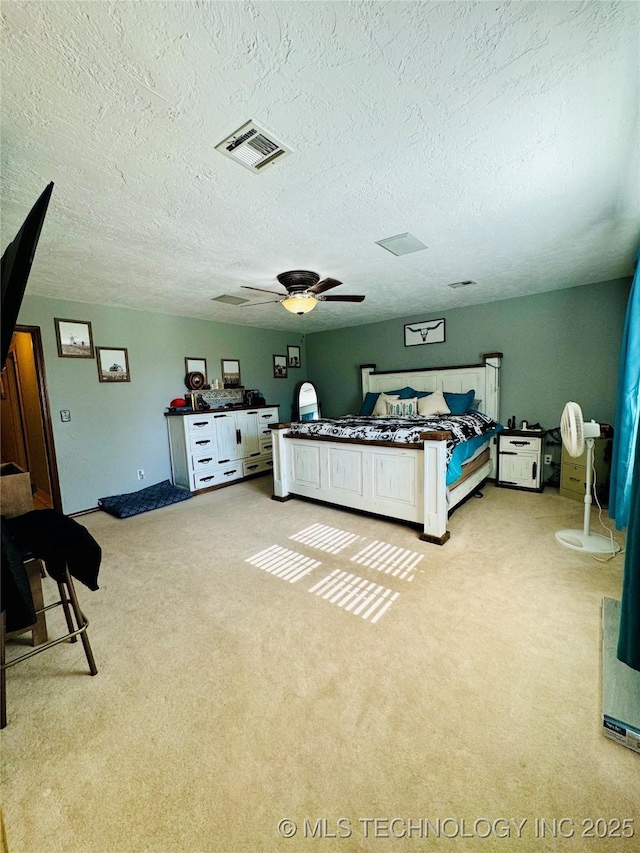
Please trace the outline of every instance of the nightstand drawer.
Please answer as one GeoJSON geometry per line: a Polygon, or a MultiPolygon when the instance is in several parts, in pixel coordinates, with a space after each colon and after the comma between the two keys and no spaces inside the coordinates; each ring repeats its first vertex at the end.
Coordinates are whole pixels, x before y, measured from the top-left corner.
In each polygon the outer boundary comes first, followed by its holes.
{"type": "Polygon", "coordinates": [[[561,479],[560,488],[564,489],[584,495],[586,487],[586,467],[569,463],[563,463],[561,467],[561,479]]]}
{"type": "Polygon", "coordinates": [[[515,452],[529,451],[539,455],[541,448],[541,438],[526,436],[508,436],[500,435],[500,452],[517,451],[515,452]]]}

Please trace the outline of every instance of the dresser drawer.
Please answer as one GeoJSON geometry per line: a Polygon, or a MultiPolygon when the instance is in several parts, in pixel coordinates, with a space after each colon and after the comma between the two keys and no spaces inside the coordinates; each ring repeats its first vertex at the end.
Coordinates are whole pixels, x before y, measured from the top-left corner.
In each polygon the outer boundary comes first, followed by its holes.
{"type": "Polygon", "coordinates": [[[272,453],[273,446],[273,442],[272,433],[269,429],[269,437],[260,437],[260,451],[261,455],[268,454],[272,453]]]}
{"type": "Polygon", "coordinates": [[[200,416],[188,416],[185,418],[187,422],[187,429],[190,435],[207,432],[211,432],[215,430],[215,422],[212,415],[202,415],[200,416]]]}
{"type": "Polygon", "coordinates": [[[203,433],[190,435],[189,443],[192,454],[199,455],[208,450],[213,453],[215,452],[217,446],[215,433],[203,433]]]}
{"type": "Polygon", "coordinates": [[[243,464],[243,476],[246,476],[273,470],[273,460],[269,458],[264,459],[257,459],[254,461],[245,461],[243,464]]]}
{"type": "Polygon", "coordinates": [[[221,479],[218,471],[210,469],[199,472],[195,472],[193,475],[193,489],[195,490],[207,488],[220,484],[221,479]]]}
{"type": "Polygon", "coordinates": [[[219,482],[224,483],[232,481],[244,477],[243,468],[243,461],[239,460],[230,465],[218,468],[219,482]]]}
{"type": "Polygon", "coordinates": [[[259,424],[269,423],[278,421],[278,409],[272,408],[267,408],[262,410],[258,410],[258,414],[257,418],[259,424]]]}
{"type": "Polygon", "coordinates": [[[586,467],[569,463],[563,463],[561,467],[561,477],[560,488],[583,495],[585,494],[586,486],[586,467]]]}
{"type": "Polygon", "coordinates": [[[193,473],[196,473],[204,469],[216,466],[218,463],[215,452],[205,450],[197,454],[192,454],[191,460],[193,473]]]}

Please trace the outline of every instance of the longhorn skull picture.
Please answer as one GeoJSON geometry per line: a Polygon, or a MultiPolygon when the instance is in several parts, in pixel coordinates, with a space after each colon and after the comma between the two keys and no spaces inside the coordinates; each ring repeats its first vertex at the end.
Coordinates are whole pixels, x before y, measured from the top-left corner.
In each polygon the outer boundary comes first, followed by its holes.
{"type": "Polygon", "coordinates": [[[418,344],[445,342],[445,321],[443,317],[442,319],[423,321],[417,323],[409,324],[404,326],[405,336],[405,346],[420,345],[418,344]]]}

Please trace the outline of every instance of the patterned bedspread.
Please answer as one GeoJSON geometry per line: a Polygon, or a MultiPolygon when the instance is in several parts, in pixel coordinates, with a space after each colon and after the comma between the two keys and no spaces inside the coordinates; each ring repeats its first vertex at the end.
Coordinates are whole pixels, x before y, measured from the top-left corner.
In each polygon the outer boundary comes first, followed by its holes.
{"type": "Polygon", "coordinates": [[[431,431],[450,431],[452,437],[446,441],[446,457],[449,462],[456,446],[461,443],[482,435],[488,438],[501,428],[499,424],[484,413],[475,412],[462,415],[449,415],[426,418],[418,416],[408,416],[393,418],[348,415],[340,418],[292,423],[290,429],[292,434],[313,437],[346,438],[364,441],[371,440],[404,443],[420,443],[420,433],[431,431]]]}

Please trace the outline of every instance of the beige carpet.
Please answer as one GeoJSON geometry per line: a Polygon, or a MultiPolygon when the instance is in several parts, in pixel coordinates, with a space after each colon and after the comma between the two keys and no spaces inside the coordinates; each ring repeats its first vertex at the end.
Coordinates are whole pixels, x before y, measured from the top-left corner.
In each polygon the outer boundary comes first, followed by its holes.
{"type": "Polygon", "coordinates": [[[92,593],[77,584],[100,673],[91,679],[80,646],[65,644],[8,671],[8,726],[2,733],[4,819],[10,853],[94,853],[381,850],[638,850],[638,839],[583,840],[584,820],[631,818],[640,837],[640,757],[601,735],[601,608],[603,596],[620,598],[623,557],[602,564],[560,546],[552,535],[557,528],[582,526],[582,507],[549,489],[543,495],[486,487],[484,499],[472,499],[451,517],[451,540],[443,547],[421,543],[414,529],[300,501],[272,502],[269,479],[263,477],[122,522],[100,512],[80,519],[104,547],[100,590],[92,593]],[[296,835],[282,839],[278,827],[283,818],[297,822],[296,835]],[[332,574],[361,592],[319,583],[332,574]],[[551,838],[554,819],[565,837],[551,838]]]}

